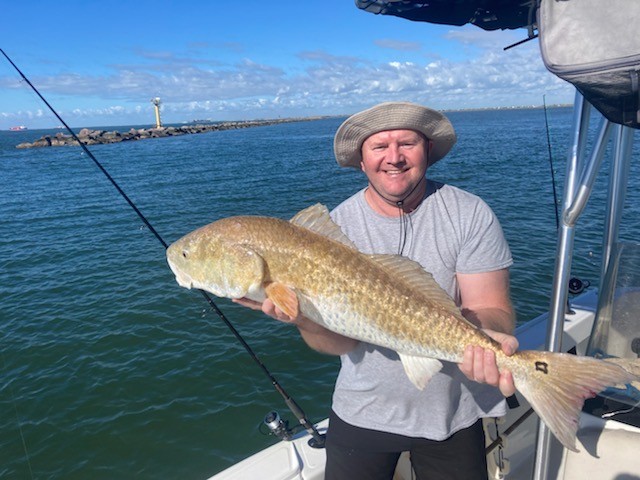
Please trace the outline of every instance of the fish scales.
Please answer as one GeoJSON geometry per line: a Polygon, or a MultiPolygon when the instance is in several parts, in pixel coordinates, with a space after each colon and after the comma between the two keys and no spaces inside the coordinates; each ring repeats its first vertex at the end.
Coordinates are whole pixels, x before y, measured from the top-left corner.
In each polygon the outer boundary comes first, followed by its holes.
{"type": "Polygon", "coordinates": [[[499,369],[511,371],[516,387],[566,448],[577,451],[575,446],[579,413],[585,400],[606,387],[640,381],[640,362],[623,359],[606,360],[540,351],[519,351],[510,356],[505,355],[497,343],[465,319],[453,301],[417,263],[402,257],[390,255],[367,255],[360,253],[331,220],[326,206],[314,205],[297,214],[290,222],[268,217],[234,217],[223,219],[192,232],[170,246],[167,251],[167,260],[180,286],[202,289],[220,297],[235,298],[247,297],[259,301],[269,298],[283,311],[293,317],[299,313],[337,333],[397,351],[409,380],[422,389],[442,366],[441,361],[461,362],[466,345],[477,345],[494,350],[499,369]]]}
{"type": "Polygon", "coordinates": [[[218,227],[227,232],[227,240],[239,242],[255,250],[270,267],[266,282],[276,281],[289,285],[295,285],[298,293],[307,297],[316,310],[326,312],[318,321],[329,328],[370,343],[379,344],[384,341],[386,346],[402,353],[435,356],[458,362],[462,360],[459,344],[479,344],[499,350],[498,346],[465,320],[459,312],[447,310],[423,294],[409,295],[411,288],[404,279],[392,278],[390,273],[366,255],[354,255],[353,249],[330,239],[318,243],[317,234],[293,226],[284,220],[254,217],[235,217],[233,228],[228,228],[224,221],[218,227]],[[445,331],[447,336],[436,333],[445,331]],[[241,238],[235,238],[234,233],[239,234],[241,238]]]}

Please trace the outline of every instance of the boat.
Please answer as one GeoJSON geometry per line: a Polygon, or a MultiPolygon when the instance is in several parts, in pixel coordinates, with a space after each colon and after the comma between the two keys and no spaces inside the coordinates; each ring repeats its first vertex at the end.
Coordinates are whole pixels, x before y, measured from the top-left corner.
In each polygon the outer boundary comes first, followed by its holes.
{"type": "MultiPolygon", "coordinates": [[[[636,116],[630,120],[622,110],[619,91],[604,89],[604,98],[587,98],[589,91],[583,84],[577,84],[571,142],[567,149],[567,166],[556,249],[556,258],[549,312],[521,325],[515,332],[522,349],[541,349],[607,358],[640,359],[640,249],[640,243],[622,241],[618,237],[633,147],[633,133],[639,126],[638,101],[634,105],[636,116]],[[594,188],[594,182],[607,151],[611,158],[606,213],[601,232],[586,232],[592,237],[601,236],[603,251],[598,287],[594,288],[571,276],[573,245],[580,216],[594,188]]],[[[640,479],[640,385],[630,384],[619,388],[609,388],[585,403],[581,414],[578,435],[578,452],[566,450],[539,420],[519,393],[510,399],[506,417],[485,420],[488,473],[489,479],[550,479],[563,480],[592,478],[600,480],[640,479]]],[[[537,37],[536,14],[540,5],[540,0],[500,1],[465,0],[453,2],[445,0],[419,1],[355,0],[358,7],[371,13],[393,15],[413,20],[454,25],[474,24],[486,30],[524,28],[528,31],[526,41],[537,37]]],[[[315,438],[328,430],[327,419],[316,424],[314,431],[304,430],[296,433],[284,423],[275,411],[265,418],[265,425],[282,440],[209,478],[210,480],[269,479],[291,479],[320,480],[324,478],[325,455],[315,438]]],[[[394,480],[414,479],[407,453],[400,457],[394,480]]]]}
{"type": "Polygon", "coordinates": [[[26,126],[22,125],[19,126],[13,126],[8,129],[11,131],[24,131],[29,129],[26,126]]]}

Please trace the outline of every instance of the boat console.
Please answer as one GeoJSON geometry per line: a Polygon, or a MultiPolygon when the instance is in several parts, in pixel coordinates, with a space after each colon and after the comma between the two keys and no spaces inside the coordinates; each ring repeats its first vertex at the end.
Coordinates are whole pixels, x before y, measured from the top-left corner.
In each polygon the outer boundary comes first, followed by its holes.
{"type": "MultiPolygon", "coordinates": [[[[640,358],[640,322],[638,317],[640,310],[640,244],[621,242],[614,244],[599,292],[598,307],[587,354],[600,358],[615,358],[633,360],[640,358]]],[[[617,420],[640,428],[640,384],[630,384],[625,386],[611,387],[602,392],[594,399],[585,403],[585,411],[604,418],[613,417],[617,420]]]]}

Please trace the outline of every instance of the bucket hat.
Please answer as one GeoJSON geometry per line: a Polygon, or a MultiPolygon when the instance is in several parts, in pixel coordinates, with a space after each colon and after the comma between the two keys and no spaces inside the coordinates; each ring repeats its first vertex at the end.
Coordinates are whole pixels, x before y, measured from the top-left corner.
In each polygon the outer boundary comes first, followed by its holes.
{"type": "Polygon", "coordinates": [[[369,136],[382,131],[390,130],[407,129],[422,132],[432,143],[429,159],[430,166],[445,156],[456,142],[456,136],[452,124],[442,113],[420,105],[406,102],[385,102],[353,115],[343,122],[336,132],[334,139],[334,153],[338,164],[343,167],[353,167],[359,169],[362,158],[361,148],[364,142],[369,136]]]}

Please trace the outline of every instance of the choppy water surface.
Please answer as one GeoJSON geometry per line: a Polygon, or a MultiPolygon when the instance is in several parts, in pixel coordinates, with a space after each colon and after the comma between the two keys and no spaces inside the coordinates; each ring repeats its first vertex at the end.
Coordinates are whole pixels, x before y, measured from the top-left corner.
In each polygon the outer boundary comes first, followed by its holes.
{"type": "MultiPolygon", "coordinates": [[[[274,407],[287,417],[283,402],[234,337],[197,294],[178,287],[165,262],[163,248],[85,154],[73,147],[16,151],[15,144],[41,136],[44,131],[0,132],[0,478],[63,478],[67,479],[164,478],[201,479],[275,441],[257,432],[263,416],[274,407]]],[[[323,202],[331,208],[365,184],[360,172],[339,170],[332,157],[332,137],[342,118],[92,147],[92,151],[169,244],[199,226],[228,215],[261,214],[286,218],[312,203],[323,202]]],[[[555,220],[543,110],[451,112],[459,140],[451,155],[431,169],[430,176],[481,195],[497,212],[513,251],[512,288],[520,323],[546,311],[555,252],[555,220]]],[[[217,303],[279,381],[315,422],[326,416],[339,360],[309,351],[293,329],[219,299],[217,303]]],[[[601,240],[589,232],[601,224],[606,177],[604,172],[578,231],[585,236],[576,246],[575,273],[595,283],[601,240]]],[[[561,194],[571,115],[570,109],[549,109],[549,122],[559,190],[561,194]]],[[[638,163],[634,162],[622,237],[639,239],[638,163]]]]}

